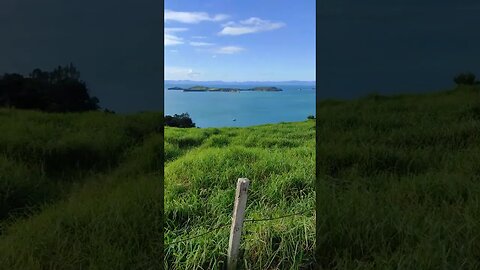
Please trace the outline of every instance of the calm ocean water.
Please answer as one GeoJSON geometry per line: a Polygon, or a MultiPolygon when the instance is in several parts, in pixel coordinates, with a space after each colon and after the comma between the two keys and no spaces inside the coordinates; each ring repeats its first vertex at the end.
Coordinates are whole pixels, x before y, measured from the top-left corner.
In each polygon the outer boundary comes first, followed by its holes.
{"type": "MultiPolygon", "coordinates": [[[[283,92],[201,92],[197,93],[172,90],[167,90],[171,85],[165,85],[165,114],[170,115],[183,113],[187,112],[198,127],[220,127],[235,126],[239,127],[282,122],[303,121],[310,115],[315,115],[315,94],[314,85],[307,86],[277,85],[271,85],[283,89],[283,92]]],[[[223,85],[219,86],[215,85],[205,85],[211,87],[223,87],[246,88],[254,87],[258,85],[223,85]]],[[[186,85],[176,85],[174,86],[190,87],[186,85]]]]}

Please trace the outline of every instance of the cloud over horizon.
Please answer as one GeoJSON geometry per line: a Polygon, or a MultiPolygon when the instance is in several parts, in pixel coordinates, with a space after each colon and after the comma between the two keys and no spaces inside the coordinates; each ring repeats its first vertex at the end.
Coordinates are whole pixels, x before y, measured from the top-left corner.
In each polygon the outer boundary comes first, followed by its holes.
{"type": "Polygon", "coordinates": [[[164,28],[164,46],[170,46],[182,44],[184,43],[183,38],[180,37],[172,33],[187,31],[189,29],[187,28],[164,28]]]}
{"type": "Polygon", "coordinates": [[[225,47],[221,47],[215,50],[214,52],[220,54],[233,54],[241,52],[245,50],[244,48],[237,46],[223,46],[225,47]]]}
{"type": "Polygon", "coordinates": [[[164,75],[166,80],[185,80],[192,79],[197,77],[202,73],[196,72],[190,68],[181,67],[165,66],[164,71],[164,75]]]}
{"type": "Polygon", "coordinates": [[[196,24],[203,21],[211,21],[215,22],[224,20],[228,18],[229,18],[229,16],[225,14],[218,14],[211,16],[208,13],[204,12],[182,12],[165,9],[165,16],[164,18],[165,22],[170,21],[175,21],[183,23],[192,24],[196,24]]]}
{"type": "Polygon", "coordinates": [[[202,42],[197,42],[191,41],[189,44],[192,46],[197,46],[195,47],[202,46],[210,46],[214,45],[214,43],[202,42]]]}
{"type": "Polygon", "coordinates": [[[238,23],[231,21],[221,26],[225,27],[217,34],[222,35],[239,35],[255,33],[269,31],[281,28],[285,26],[286,24],[282,22],[272,22],[268,20],[264,20],[256,17],[252,17],[248,19],[241,21],[238,23]]]}

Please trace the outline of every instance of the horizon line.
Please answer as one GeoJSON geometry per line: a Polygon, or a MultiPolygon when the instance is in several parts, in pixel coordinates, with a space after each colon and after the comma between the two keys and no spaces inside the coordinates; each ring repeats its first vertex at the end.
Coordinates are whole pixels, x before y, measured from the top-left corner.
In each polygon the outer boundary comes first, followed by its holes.
{"type": "Polygon", "coordinates": [[[316,80],[286,80],[282,81],[272,80],[255,80],[237,81],[233,81],[215,80],[195,80],[183,79],[179,80],[171,79],[164,79],[164,81],[183,81],[202,82],[210,81],[221,82],[316,82],[316,80]]]}

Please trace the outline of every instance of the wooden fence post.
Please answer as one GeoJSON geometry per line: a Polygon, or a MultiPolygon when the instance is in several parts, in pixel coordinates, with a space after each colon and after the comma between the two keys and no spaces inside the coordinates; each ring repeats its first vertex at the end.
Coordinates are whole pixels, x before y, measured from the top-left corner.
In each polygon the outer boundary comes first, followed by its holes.
{"type": "Polygon", "coordinates": [[[231,229],[230,233],[228,253],[228,261],[227,265],[229,270],[235,270],[237,266],[239,249],[240,245],[241,235],[245,213],[246,204],[247,200],[247,193],[249,182],[248,178],[239,178],[237,183],[235,199],[233,212],[231,229]]]}

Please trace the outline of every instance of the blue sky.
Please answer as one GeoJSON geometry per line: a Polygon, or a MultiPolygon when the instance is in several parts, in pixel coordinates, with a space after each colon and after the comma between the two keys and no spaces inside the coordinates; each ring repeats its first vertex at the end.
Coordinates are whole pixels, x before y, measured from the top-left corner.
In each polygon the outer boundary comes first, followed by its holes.
{"type": "Polygon", "coordinates": [[[164,38],[165,72],[165,80],[190,80],[201,81],[212,80],[235,81],[262,81],[315,80],[315,0],[294,1],[288,0],[204,0],[200,1],[184,0],[165,0],[165,34],[164,38]]]}

